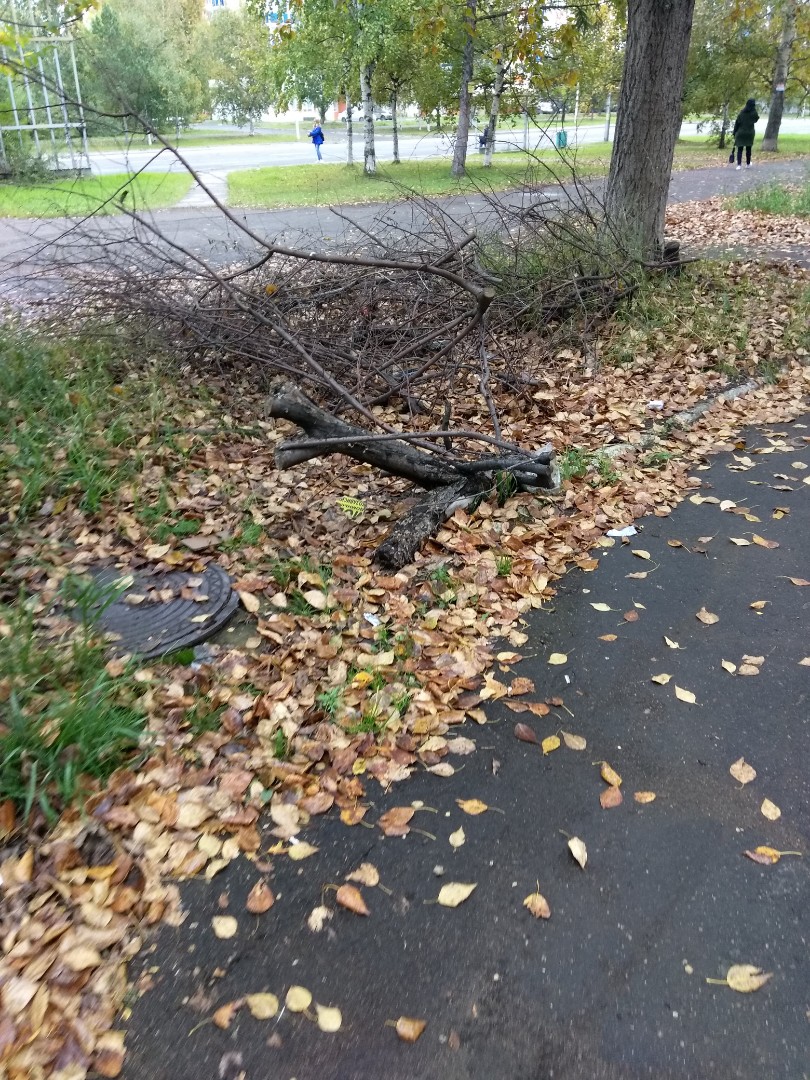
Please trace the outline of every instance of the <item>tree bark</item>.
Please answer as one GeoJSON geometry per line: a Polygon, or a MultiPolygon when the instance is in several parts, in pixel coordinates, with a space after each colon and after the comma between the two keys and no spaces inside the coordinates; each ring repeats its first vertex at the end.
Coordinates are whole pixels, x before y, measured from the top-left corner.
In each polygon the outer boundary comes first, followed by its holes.
{"type": "Polygon", "coordinates": [[[473,74],[476,25],[477,15],[477,0],[467,0],[467,5],[464,22],[465,28],[465,40],[462,58],[458,124],[451,173],[454,177],[461,177],[465,171],[470,123],[470,107],[471,103],[470,84],[473,74]]]}
{"type": "Polygon", "coordinates": [[[345,97],[346,103],[346,115],[347,147],[347,165],[352,166],[354,162],[353,145],[353,107],[349,93],[347,88],[345,97]]]}
{"type": "Polygon", "coordinates": [[[611,163],[606,192],[606,212],[608,224],[617,239],[637,250],[643,258],[657,262],[662,251],[666,203],[674,150],[681,117],[681,102],[695,0],[627,0],[628,33],[611,163]]]}
{"type": "Polygon", "coordinates": [[[723,102],[721,127],[718,145],[719,149],[724,149],[726,145],[726,137],[728,129],[728,102],[723,102]]]}
{"type": "Polygon", "coordinates": [[[486,133],[484,166],[489,168],[492,163],[500,103],[504,85],[506,68],[502,55],[497,61],[494,85],[489,118],[486,133]]]}
{"type": "Polygon", "coordinates": [[[392,128],[393,144],[393,161],[396,165],[400,163],[399,150],[399,140],[398,117],[397,111],[398,105],[398,95],[395,87],[391,93],[392,128]]]}
{"type": "Polygon", "coordinates": [[[385,569],[398,570],[412,562],[420,546],[435,533],[439,526],[459,508],[468,506],[476,496],[488,489],[489,484],[480,480],[462,479],[434,491],[418,503],[393,525],[388,535],[375,552],[374,561],[385,569]]]}
{"type": "Polygon", "coordinates": [[[375,138],[374,126],[373,107],[372,81],[376,63],[372,61],[361,66],[360,75],[360,80],[364,111],[364,171],[366,175],[374,175],[376,171],[375,138]]]}
{"type": "Polygon", "coordinates": [[[793,46],[796,36],[796,28],[798,0],[785,0],[782,32],[777,50],[772,85],[772,93],[767,124],[761,147],[762,152],[776,152],[778,148],[778,138],[784,109],[785,87],[789,72],[793,46]]]}

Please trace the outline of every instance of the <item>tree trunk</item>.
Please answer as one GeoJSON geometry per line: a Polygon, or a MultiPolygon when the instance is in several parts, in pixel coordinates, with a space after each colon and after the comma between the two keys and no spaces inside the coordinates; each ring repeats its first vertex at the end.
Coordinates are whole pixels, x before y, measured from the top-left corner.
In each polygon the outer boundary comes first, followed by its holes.
{"type": "Polygon", "coordinates": [[[728,127],[728,102],[724,102],[722,109],[722,119],[719,140],[719,149],[724,149],[726,145],[726,138],[728,127]]]}
{"type": "Polygon", "coordinates": [[[374,175],[376,171],[375,140],[373,109],[372,81],[376,63],[372,61],[361,66],[360,75],[360,80],[364,111],[364,171],[366,175],[374,175]]]}
{"type": "Polygon", "coordinates": [[[778,138],[784,108],[785,86],[790,67],[793,46],[796,36],[796,27],[798,0],[785,0],[783,29],[777,50],[772,87],[772,93],[767,124],[761,147],[761,151],[772,152],[777,151],[778,138]]]}
{"type": "Polygon", "coordinates": [[[465,40],[462,58],[458,124],[451,173],[454,177],[461,177],[465,171],[470,121],[470,107],[471,103],[470,84],[473,74],[477,8],[477,0],[467,0],[467,8],[465,14],[465,40]]]}
{"type": "Polygon", "coordinates": [[[489,118],[486,132],[485,153],[484,163],[485,167],[490,167],[492,163],[501,96],[502,96],[505,79],[505,63],[502,55],[497,61],[494,85],[489,118]]]}
{"type": "Polygon", "coordinates": [[[353,145],[353,107],[348,89],[345,94],[346,106],[346,120],[347,142],[347,163],[350,167],[354,164],[353,145]]]}
{"type": "Polygon", "coordinates": [[[398,96],[396,88],[392,90],[391,97],[392,126],[393,144],[393,162],[400,165],[399,148],[399,137],[397,109],[398,105],[398,96]]]}
{"type": "Polygon", "coordinates": [[[613,151],[605,198],[608,225],[618,239],[637,249],[642,257],[657,261],[662,251],[666,203],[674,150],[681,119],[681,101],[695,0],[627,0],[628,27],[625,58],[617,115],[613,151]]]}

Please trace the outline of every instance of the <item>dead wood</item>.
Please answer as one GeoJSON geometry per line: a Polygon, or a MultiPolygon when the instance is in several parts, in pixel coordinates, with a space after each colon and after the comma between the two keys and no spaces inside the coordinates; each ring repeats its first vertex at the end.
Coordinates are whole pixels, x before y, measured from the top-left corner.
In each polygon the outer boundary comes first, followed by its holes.
{"type": "Polygon", "coordinates": [[[460,479],[454,483],[435,490],[414,506],[393,526],[388,535],[375,551],[374,560],[383,568],[394,571],[412,562],[421,545],[432,536],[443,522],[453,515],[456,509],[468,506],[476,497],[484,492],[489,486],[480,479],[460,479]]]}

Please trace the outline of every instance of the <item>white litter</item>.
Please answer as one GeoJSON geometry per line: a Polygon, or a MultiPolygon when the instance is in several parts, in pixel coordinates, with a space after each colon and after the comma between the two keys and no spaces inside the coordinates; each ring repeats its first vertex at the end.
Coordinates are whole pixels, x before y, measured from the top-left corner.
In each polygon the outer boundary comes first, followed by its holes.
{"type": "Polygon", "coordinates": [[[609,530],[606,534],[607,537],[614,538],[624,538],[633,536],[638,533],[634,525],[629,525],[620,529],[615,529],[609,530]]]}
{"type": "Polygon", "coordinates": [[[664,401],[660,400],[652,400],[647,403],[647,408],[655,411],[659,411],[663,410],[664,406],[664,401]]]}

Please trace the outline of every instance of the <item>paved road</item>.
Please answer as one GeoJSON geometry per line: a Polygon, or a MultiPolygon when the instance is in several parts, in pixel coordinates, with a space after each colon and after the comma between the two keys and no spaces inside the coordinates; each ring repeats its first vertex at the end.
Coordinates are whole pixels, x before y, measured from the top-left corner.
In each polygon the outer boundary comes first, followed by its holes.
{"type": "MultiPolygon", "coordinates": [[[[125,1080],[194,1080],[216,1076],[224,1054],[250,1080],[723,1080],[809,1080],[810,971],[807,915],[810,899],[810,668],[798,664],[809,652],[810,593],[786,579],[809,576],[810,489],[802,481],[810,464],[810,416],[801,424],[780,426],[791,444],[787,451],[752,457],[756,468],[734,473],[731,454],[714,458],[711,470],[697,473],[704,493],[749,506],[761,521],[753,526],[713,505],[683,502],[668,519],[644,518],[638,545],[652,554],[644,565],[621,545],[603,553],[596,572],[565,577],[552,610],[530,614],[528,658],[517,670],[535,680],[539,697],[559,695],[573,714],[531,721],[541,738],[563,727],[589,740],[584,754],[562,749],[548,756],[514,738],[515,716],[496,704],[486,709],[491,725],[464,731],[479,747],[449,781],[422,774],[374,800],[376,812],[417,799],[436,809],[419,823],[438,838],[393,839],[326,820],[306,831],[321,852],[303,864],[274,859],[271,883],[278,899],[270,914],[240,919],[240,934],[229,942],[216,939],[209,928],[223,891],[238,914],[257,875],[249,863],[233,864],[210,885],[191,882],[182,889],[189,916],[182,930],[162,929],[138,962],[153,972],[154,987],[136,1002],[128,1028],[125,1080]],[[276,1022],[260,1023],[241,1010],[228,1032],[202,1023],[215,1007],[251,991],[284,993],[292,982],[310,988],[317,1001],[340,1006],[345,1024],[339,1035],[322,1035],[310,1021],[286,1013],[276,1022]],[[329,930],[315,937],[304,924],[327,882],[339,882],[364,859],[374,864],[392,895],[368,888],[369,919],[338,910],[329,930]],[[774,974],[770,984],[750,996],[706,983],[737,963],[753,963],[774,974]],[[623,776],[624,805],[602,811],[598,763],[604,758],[623,776]],[[428,903],[446,880],[478,883],[471,898],[456,911],[428,903]],[[386,1022],[401,1015],[426,1018],[427,1030],[415,1046],[402,1044],[386,1022]],[[741,855],[759,844],[806,854],[760,867],[741,855]],[[538,884],[553,910],[548,923],[531,920],[521,903],[538,884]],[[739,664],[744,654],[764,657],[759,677],[730,676],[720,666],[723,659],[739,664]],[[582,837],[590,855],[584,872],[573,864],[561,832],[582,837]],[[728,769],[742,755],[757,769],[757,780],[743,789],[728,769]],[[479,798],[495,809],[473,819],[458,811],[456,798],[479,798]],[[755,529],[780,547],[735,546],[727,539],[755,529]],[[782,809],[781,819],[768,822],[759,810],[765,796],[782,809]],[[454,854],[446,838],[462,824],[468,841],[454,854]],[[695,706],[675,699],[674,682],[697,695],[695,706]],[[547,666],[551,650],[569,654],[565,668],[547,666]],[[704,606],[721,620],[705,627],[694,616],[704,606]],[[638,806],[631,794],[652,789],[657,801],[638,806]],[[662,671],[674,676],[668,687],[649,681],[662,671]],[[642,566],[654,569],[644,581],[627,579],[642,566]],[[609,603],[614,613],[595,612],[591,602],[609,603]],[[762,615],[749,607],[756,599],[769,601],[762,615]],[[635,624],[620,618],[637,603],[635,624]],[[775,521],[776,505],[791,511],[775,521]],[[666,648],[664,634],[682,647],[666,648]]],[[[762,434],[751,434],[747,448],[770,445],[762,434]]]]}

